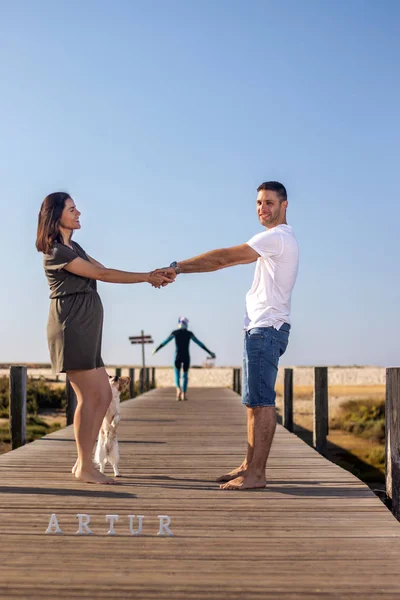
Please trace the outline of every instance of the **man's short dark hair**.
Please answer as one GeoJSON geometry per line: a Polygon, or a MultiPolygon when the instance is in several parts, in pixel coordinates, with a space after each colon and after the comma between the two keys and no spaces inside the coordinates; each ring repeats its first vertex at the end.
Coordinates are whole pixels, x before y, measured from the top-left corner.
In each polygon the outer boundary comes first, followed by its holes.
{"type": "Polygon", "coordinates": [[[270,182],[265,182],[260,185],[257,189],[257,193],[263,190],[270,190],[276,192],[279,198],[280,202],[285,201],[287,201],[287,193],[286,189],[281,183],[274,181],[268,181],[270,182]]]}

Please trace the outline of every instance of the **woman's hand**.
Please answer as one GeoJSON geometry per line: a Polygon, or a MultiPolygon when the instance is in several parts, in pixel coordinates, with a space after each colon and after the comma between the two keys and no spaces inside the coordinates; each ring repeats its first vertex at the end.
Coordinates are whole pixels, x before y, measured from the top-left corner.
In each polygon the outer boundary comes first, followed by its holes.
{"type": "Polygon", "coordinates": [[[147,280],[153,287],[157,288],[164,287],[169,284],[174,282],[173,281],[175,280],[169,277],[161,271],[155,272],[157,271],[152,271],[152,272],[148,274],[148,278],[147,280]]]}

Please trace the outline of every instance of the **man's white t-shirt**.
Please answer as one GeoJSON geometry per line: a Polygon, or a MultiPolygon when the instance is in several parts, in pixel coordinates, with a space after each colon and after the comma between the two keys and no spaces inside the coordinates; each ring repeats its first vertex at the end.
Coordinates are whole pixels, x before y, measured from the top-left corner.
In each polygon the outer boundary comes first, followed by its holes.
{"type": "Polygon", "coordinates": [[[256,263],[256,267],[252,286],[246,296],[246,312],[244,326],[246,330],[256,327],[268,327],[272,326],[278,329],[286,322],[290,324],[291,296],[296,279],[298,270],[299,255],[298,244],[291,226],[282,224],[255,235],[246,243],[260,255],[256,263]]]}

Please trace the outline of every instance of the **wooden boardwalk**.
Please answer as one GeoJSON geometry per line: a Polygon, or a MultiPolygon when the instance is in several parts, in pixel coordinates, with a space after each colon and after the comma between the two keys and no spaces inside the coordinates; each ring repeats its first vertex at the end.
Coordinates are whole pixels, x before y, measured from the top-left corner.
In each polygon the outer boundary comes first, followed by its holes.
{"type": "Polygon", "coordinates": [[[245,412],[237,395],[228,389],[191,389],[189,402],[176,402],[172,388],[153,391],[123,404],[119,434],[121,457],[121,485],[109,487],[80,484],[68,473],[75,459],[72,428],[68,428],[0,457],[1,526],[0,598],[59,599],[80,598],[191,599],[351,599],[400,599],[400,525],[370,489],[355,477],[323,458],[295,436],[278,426],[267,471],[267,488],[254,491],[220,491],[214,478],[240,463],[245,451],[245,412]],[[92,536],[77,536],[77,512],[91,515],[92,536]],[[131,536],[128,519],[128,515],[144,515],[143,535],[131,536]],[[158,537],[159,515],[170,515],[173,537],[158,537]],[[51,513],[56,514],[64,535],[45,535],[51,513]],[[109,536],[105,514],[119,514],[115,536],[109,536]]]}

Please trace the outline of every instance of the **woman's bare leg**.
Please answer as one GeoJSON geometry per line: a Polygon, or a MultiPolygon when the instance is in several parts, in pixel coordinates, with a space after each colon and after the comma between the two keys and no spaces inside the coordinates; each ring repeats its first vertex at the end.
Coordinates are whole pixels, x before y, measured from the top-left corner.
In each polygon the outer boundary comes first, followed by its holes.
{"type": "Polygon", "coordinates": [[[93,452],[100,429],[102,423],[105,415],[110,404],[112,399],[112,393],[110,384],[109,379],[104,367],[100,367],[102,368],[97,369],[99,377],[100,389],[101,400],[96,411],[95,417],[93,421],[92,438],[92,452],[93,452]]]}
{"type": "Polygon", "coordinates": [[[95,467],[92,460],[93,447],[103,418],[109,405],[111,396],[107,396],[105,382],[110,390],[108,379],[103,367],[102,369],[68,371],[68,376],[77,398],[77,406],[74,418],[74,429],[78,455],[78,459],[74,476],[83,481],[91,483],[112,483],[113,481],[98,471],[95,467]]]}
{"type": "MultiPolygon", "coordinates": [[[[99,431],[103,420],[112,399],[112,394],[110,385],[108,375],[104,367],[102,367],[96,370],[98,374],[100,386],[100,392],[102,400],[98,404],[95,415],[93,419],[92,436],[93,445],[92,446],[92,454],[94,449],[99,431]]],[[[71,472],[74,474],[78,465],[79,460],[78,457],[71,472]]]]}

